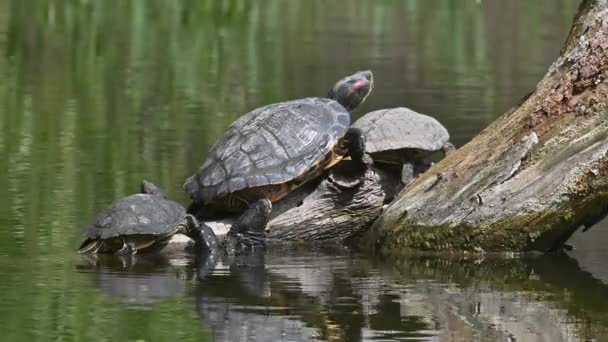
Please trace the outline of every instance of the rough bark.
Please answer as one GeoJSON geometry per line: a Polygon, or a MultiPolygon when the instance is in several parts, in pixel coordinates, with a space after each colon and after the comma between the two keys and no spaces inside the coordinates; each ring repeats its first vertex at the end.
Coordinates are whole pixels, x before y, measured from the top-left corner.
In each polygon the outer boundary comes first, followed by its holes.
{"type": "MultiPolygon", "coordinates": [[[[324,240],[344,240],[362,233],[367,229],[380,214],[383,206],[388,200],[393,198],[401,188],[398,176],[387,173],[375,166],[362,170],[358,168],[350,161],[343,161],[318,182],[312,182],[297,190],[284,199],[274,204],[273,209],[267,231],[269,240],[292,242],[297,241],[324,240]]],[[[225,234],[233,221],[229,220],[207,222],[219,236],[225,234]]]]}
{"type": "Polygon", "coordinates": [[[295,194],[277,205],[275,209],[279,214],[271,219],[268,232],[269,238],[283,241],[302,240],[343,240],[359,233],[368,228],[380,214],[387,196],[392,197],[391,190],[398,186],[399,180],[390,177],[379,169],[372,167],[365,171],[365,177],[360,181],[358,172],[348,174],[351,169],[350,162],[343,162],[316,186],[312,192],[305,191],[295,194]]]}
{"type": "Polygon", "coordinates": [[[608,211],[608,83],[608,0],[584,0],[580,7],[569,36],[558,58],[532,93],[517,106],[506,113],[467,144],[443,160],[406,187],[369,230],[363,240],[366,247],[386,253],[398,253],[408,249],[439,250],[514,251],[537,250],[545,251],[559,247],[579,226],[593,224],[608,211]]]}

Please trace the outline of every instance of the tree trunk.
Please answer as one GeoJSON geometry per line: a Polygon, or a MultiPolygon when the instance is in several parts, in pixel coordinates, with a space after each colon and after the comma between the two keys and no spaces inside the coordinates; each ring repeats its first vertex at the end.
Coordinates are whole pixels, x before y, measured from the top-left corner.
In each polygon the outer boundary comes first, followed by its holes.
{"type": "Polygon", "coordinates": [[[506,113],[467,144],[443,160],[406,187],[375,223],[363,240],[365,246],[386,253],[402,252],[410,248],[437,251],[453,250],[500,251],[550,250],[559,247],[580,225],[591,225],[608,212],[608,84],[608,0],[584,0],[580,7],[571,31],[559,57],[532,93],[520,104],[506,113]]]}

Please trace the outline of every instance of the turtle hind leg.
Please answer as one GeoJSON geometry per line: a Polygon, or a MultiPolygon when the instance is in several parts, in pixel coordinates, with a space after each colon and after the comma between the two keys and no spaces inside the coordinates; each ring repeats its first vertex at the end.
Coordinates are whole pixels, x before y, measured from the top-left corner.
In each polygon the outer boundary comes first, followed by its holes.
{"type": "Polygon", "coordinates": [[[351,159],[355,162],[365,167],[370,166],[373,162],[370,156],[365,153],[365,149],[366,141],[365,136],[361,130],[361,129],[351,127],[347,131],[344,137],[344,146],[348,149],[351,159]]]}
{"type": "Polygon", "coordinates": [[[102,240],[96,239],[98,240],[88,240],[83,243],[80,247],[78,251],[78,253],[83,254],[87,254],[91,253],[92,254],[96,254],[101,246],[102,244],[102,240]]]}
{"type": "Polygon", "coordinates": [[[252,248],[259,247],[265,247],[265,232],[272,206],[271,201],[265,198],[253,203],[236,221],[228,233],[229,238],[240,247],[248,247],[252,248]]]}
{"type": "Polygon", "coordinates": [[[270,200],[264,198],[258,200],[250,205],[250,206],[237,220],[231,229],[241,233],[264,233],[269,219],[269,215],[272,209],[272,205],[270,200]]]}

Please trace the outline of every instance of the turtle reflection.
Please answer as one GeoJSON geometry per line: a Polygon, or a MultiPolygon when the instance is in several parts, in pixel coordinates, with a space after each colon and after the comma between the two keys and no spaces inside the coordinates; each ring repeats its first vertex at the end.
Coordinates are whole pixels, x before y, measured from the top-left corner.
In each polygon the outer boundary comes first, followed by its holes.
{"type": "Polygon", "coordinates": [[[316,339],[356,341],[374,339],[388,340],[415,339],[478,340],[486,337],[491,340],[505,340],[510,337],[525,341],[546,334],[554,341],[573,340],[573,335],[592,336],[587,330],[595,328],[594,320],[604,321],[606,286],[581,271],[574,261],[565,256],[513,259],[496,256],[483,259],[469,258],[411,256],[390,266],[348,253],[323,250],[305,251],[284,251],[273,247],[261,258],[248,260],[249,264],[217,264],[212,272],[207,272],[195,282],[191,292],[196,310],[217,340],[295,341],[316,339]],[[578,318],[566,329],[559,329],[565,321],[572,320],[573,316],[578,318]]]}
{"type": "Polygon", "coordinates": [[[283,250],[274,245],[266,253],[240,254],[212,253],[206,257],[177,259],[139,255],[132,257],[101,256],[79,267],[80,272],[90,273],[95,284],[107,294],[133,307],[147,307],[163,299],[180,294],[185,288],[197,314],[217,340],[296,341],[308,340],[433,339],[479,340],[482,336],[492,340],[505,340],[508,336],[524,341],[544,334],[552,341],[575,340],[574,335],[584,339],[608,335],[604,329],[608,310],[606,304],[607,286],[580,269],[575,261],[566,256],[549,256],[521,259],[511,259],[491,256],[483,259],[411,256],[390,264],[382,263],[339,250],[283,250]],[[570,322],[564,330],[562,322],[570,322]]]}
{"type": "MultiPolygon", "coordinates": [[[[369,294],[353,281],[368,271],[360,269],[357,262],[352,262],[342,253],[319,251],[308,258],[284,256],[284,252],[275,247],[265,253],[231,262],[225,266],[219,262],[211,273],[207,264],[192,291],[196,310],[217,340],[306,341],[314,339],[355,341],[364,339],[369,328],[370,319],[375,313],[380,321],[384,315],[395,314],[395,306],[382,301],[373,307],[366,307],[369,294]]],[[[403,321],[398,314],[395,320],[385,320],[383,328],[395,330],[405,337],[424,336],[418,330],[428,330],[432,327],[420,317],[410,317],[403,321]]]]}
{"type": "Polygon", "coordinates": [[[163,300],[176,296],[185,291],[186,281],[192,277],[193,261],[189,256],[174,257],[170,258],[166,255],[151,254],[147,255],[132,255],[125,256],[113,255],[83,256],[83,263],[78,266],[78,271],[90,274],[96,287],[109,296],[120,302],[136,308],[147,308],[163,300]]]}

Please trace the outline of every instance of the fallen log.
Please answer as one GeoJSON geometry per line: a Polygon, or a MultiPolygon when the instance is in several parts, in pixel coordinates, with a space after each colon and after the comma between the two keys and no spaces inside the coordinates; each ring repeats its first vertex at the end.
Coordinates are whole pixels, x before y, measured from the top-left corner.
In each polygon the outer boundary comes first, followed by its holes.
{"type": "Polygon", "coordinates": [[[503,115],[471,141],[444,159],[405,188],[365,235],[361,243],[366,248],[384,253],[399,253],[412,249],[439,251],[520,251],[535,250],[546,251],[559,248],[578,227],[592,225],[608,212],[608,55],[608,0],[583,0],[569,36],[558,58],[533,92],[518,105],[503,115]]]}
{"type": "MultiPolygon", "coordinates": [[[[399,176],[389,173],[378,167],[372,166],[365,170],[358,169],[352,161],[346,160],[330,170],[326,175],[316,182],[310,182],[280,201],[274,204],[267,231],[267,235],[270,240],[289,242],[320,240],[342,241],[361,234],[377,219],[381,212],[383,205],[389,202],[402,187],[399,176]]],[[[219,221],[206,221],[218,235],[224,235],[230,228],[233,218],[219,221]]]]}

